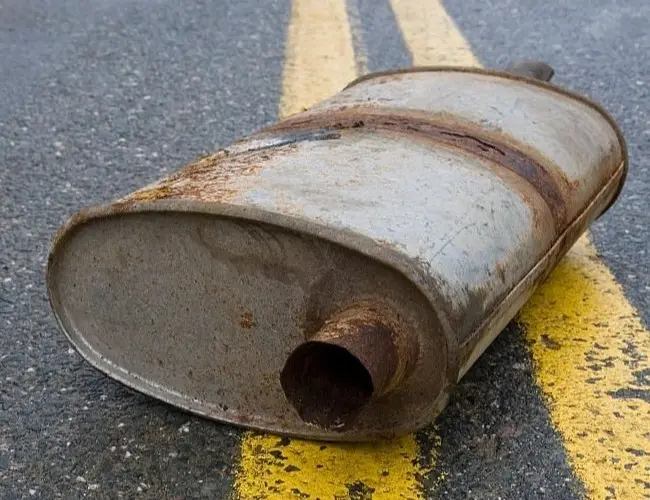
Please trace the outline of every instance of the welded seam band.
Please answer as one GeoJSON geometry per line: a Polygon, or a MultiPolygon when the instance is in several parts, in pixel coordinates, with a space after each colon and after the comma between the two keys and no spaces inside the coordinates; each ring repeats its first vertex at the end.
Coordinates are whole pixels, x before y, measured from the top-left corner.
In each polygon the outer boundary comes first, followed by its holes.
{"type": "Polygon", "coordinates": [[[413,113],[400,113],[393,110],[385,111],[370,110],[355,106],[355,108],[325,112],[308,116],[298,115],[264,129],[253,136],[267,136],[284,133],[283,137],[289,137],[293,134],[304,137],[309,130],[311,133],[341,130],[384,130],[414,136],[419,136],[436,143],[459,149],[472,156],[491,162],[516,174],[528,183],[542,198],[552,214],[558,232],[568,222],[566,201],[561,187],[548,170],[552,169],[559,172],[558,168],[548,167],[509,144],[499,142],[487,137],[478,130],[472,130],[466,124],[450,123],[448,117],[445,124],[429,117],[418,116],[413,113]]]}

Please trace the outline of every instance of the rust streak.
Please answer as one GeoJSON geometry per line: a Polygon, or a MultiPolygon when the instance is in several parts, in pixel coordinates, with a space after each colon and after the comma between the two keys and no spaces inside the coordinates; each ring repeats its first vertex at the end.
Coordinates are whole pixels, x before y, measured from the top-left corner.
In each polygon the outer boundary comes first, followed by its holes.
{"type": "Polygon", "coordinates": [[[277,146],[258,150],[244,151],[238,154],[232,154],[227,150],[220,150],[213,154],[199,159],[174,173],[125,197],[121,202],[152,201],[167,199],[198,199],[206,201],[229,202],[240,192],[236,181],[256,175],[273,156],[293,150],[296,146],[292,144],[282,144],[277,146]]]}
{"type": "Polygon", "coordinates": [[[241,315],[241,318],[240,323],[241,327],[246,329],[250,329],[256,326],[256,323],[253,316],[252,312],[248,311],[244,311],[241,315]]]}
{"type": "Polygon", "coordinates": [[[543,199],[553,215],[558,232],[567,222],[567,208],[565,198],[573,187],[558,169],[546,165],[530,151],[523,152],[521,148],[510,144],[515,142],[510,138],[494,138],[486,131],[466,123],[460,123],[445,115],[425,116],[410,112],[391,110],[381,111],[364,106],[329,110],[325,113],[299,115],[259,131],[261,135],[324,129],[342,130],[349,129],[384,130],[412,135],[419,135],[435,142],[456,148],[496,164],[513,172],[528,182],[543,199]]]}

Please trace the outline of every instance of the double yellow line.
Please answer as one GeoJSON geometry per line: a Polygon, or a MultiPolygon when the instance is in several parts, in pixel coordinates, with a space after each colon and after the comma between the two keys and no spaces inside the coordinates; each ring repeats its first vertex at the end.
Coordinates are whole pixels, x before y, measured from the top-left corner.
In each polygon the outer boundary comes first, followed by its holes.
{"type": "MultiPolygon", "coordinates": [[[[547,400],[553,423],[561,435],[574,470],[585,485],[590,498],[642,498],[650,492],[650,394],[648,360],[650,337],[611,274],[599,260],[593,247],[586,237],[579,242],[520,314],[532,347],[536,379],[547,400]]],[[[235,485],[236,497],[244,499],[288,499],[292,498],[327,499],[367,498],[380,499],[421,498],[419,479],[435,461],[435,455],[422,459],[416,437],[411,435],[390,442],[367,444],[328,444],[286,439],[246,432],[241,445],[241,458],[235,485]]],[[[293,0],[291,20],[288,33],[282,98],[280,104],[280,117],[292,114],[338,92],[358,75],[345,0],[293,0]]],[[[470,47],[439,1],[391,0],[392,7],[415,65],[445,64],[456,65],[480,65],[470,47]]]]}

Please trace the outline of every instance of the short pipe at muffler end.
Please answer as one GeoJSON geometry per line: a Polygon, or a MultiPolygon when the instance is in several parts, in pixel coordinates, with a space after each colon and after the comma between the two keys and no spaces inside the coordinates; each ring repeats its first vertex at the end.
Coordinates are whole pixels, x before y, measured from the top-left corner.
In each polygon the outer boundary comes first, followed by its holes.
{"type": "Polygon", "coordinates": [[[285,395],[303,421],[328,429],[343,431],[351,425],[370,402],[392,391],[402,382],[417,359],[418,346],[416,338],[407,334],[406,329],[393,319],[390,314],[382,313],[376,308],[369,306],[358,306],[347,309],[328,320],[317,333],[293,350],[287,359],[280,376],[280,381],[285,395]]]}

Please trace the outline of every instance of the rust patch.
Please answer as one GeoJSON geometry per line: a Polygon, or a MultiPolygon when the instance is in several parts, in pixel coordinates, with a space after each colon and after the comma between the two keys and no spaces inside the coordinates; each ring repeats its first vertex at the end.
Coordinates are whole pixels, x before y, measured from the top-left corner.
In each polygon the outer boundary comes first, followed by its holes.
{"type": "Polygon", "coordinates": [[[495,266],[494,272],[497,276],[498,277],[502,284],[506,284],[507,278],[506,279],[507,262],[502,261],[498,261],[495,266]]]}
{"type": "Polygon", "coordinates": [[[345,311],[326,323],[314,340],[325,342],[331,342],[344,348],[355,355],[369,372],[372,378],[373,389],[378,395],[384,392],[397,368],[398,360],[397,343],[395,327],[381,314],[377,308],[365,307],[361,308],[353,308],[345,311]]]}
{"type": "Polygon", "coordinates": [[[295,144],[283,144],[276,147],[272,147],[250,151],[244,151],[235,155],[224,149],[213,154],[199,159],[174,173],[157,182],[132,193],[120,201],[124,202],[143,201],[154,201],[164,199],[195,199],[203,201],[228,202],[232,200],[239,192],[237,181],[255,175],[263,168],[264,164],[274,156],[288,152],[296,148],[295,144]]]}
{"type": "Polygon", "coordinates": [[[240,325],[241,327],[246,329],[250,329],[256,326],[256,322],[254,320],[252,312],[248,311],[246,311],[241,314],[240,325]]]}
{"type": "Polygon", "coordinates": [[[128,199],[132,201],[152,201],[165,198],[172,197],[174,191],[169,184],[165,183],[161,183],[161,184],[148,187],[142,189],[132,194],[128,199]]]}
{"type": "Polygon", "coordinates": [[[559,170],[548,165],[549,161],[538,157],[531,151],[519,145],[515,146],[515,140],[508,137],[492,137],[491,133],[467,123],[461,123],[447,115],[422,114],[400,110],[381,111],[367,106],[343,109],[331,110],[319,114],[299,115],[262,130],[260,134],[271,134],[303,131],[313,129],[331,129],[335,130],[354,129],[386,130],[413,136],[420,136],[432,141],[459,149],[507,169],[526,181],[542,198],[551,211],[558,231],[567,223],[567,204],[565,198],[572,188],[571,184],[559,170]]]}
{"type": "MultiPolygon", "coordinates": [[[[460,307],[450,302],[450,306],[449,310],[454,312],[452,318],[458,318],[457,328],[459,332],[472,332],[478,327],[493,303],[501,299],[507,293],[503,291],[490,300],[491,293],[487,285],[476,287],[464,287],[466,299],[464,305],[460,307]]],[[[461,341],[465,340],[462,334],[458,336],[461,341]]]]}

